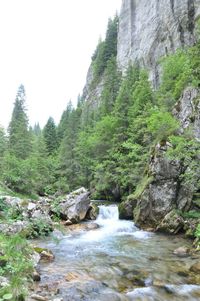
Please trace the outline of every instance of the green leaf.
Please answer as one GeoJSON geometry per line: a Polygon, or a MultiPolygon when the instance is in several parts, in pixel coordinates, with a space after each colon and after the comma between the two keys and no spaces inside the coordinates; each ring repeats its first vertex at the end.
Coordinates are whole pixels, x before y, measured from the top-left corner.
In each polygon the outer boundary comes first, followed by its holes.
{"type": "MultiPolygon", "coordinates": [[[[10,300],[13,296],[13,295],[9,293],[4,295],[3,296],[3,300],[10,300]]],[[[1,298],[0,300],[2,300],[1,298]]]]}

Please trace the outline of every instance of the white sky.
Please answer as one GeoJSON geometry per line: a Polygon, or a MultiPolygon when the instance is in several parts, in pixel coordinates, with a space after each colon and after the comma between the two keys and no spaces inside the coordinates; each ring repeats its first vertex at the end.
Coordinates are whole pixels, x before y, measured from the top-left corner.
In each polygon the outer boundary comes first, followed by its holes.
{"type": "Polygon", "coordinates": [[[58,122],[63,111],[69,99],[76,103],[77,95],[82,92],[91,58],[98,42],[100,36],[104,37],[107,25],[108,18],[113,17],[116,11],[120,9],[121,4],[121,0],[0,0],[0,124],[7,127],[11,117],[14,102],[18,86],[22,83],[25,87],[27,96],[27,106],[30,123],[32,126],[35,122],[39,122],[43,127],[50,115],[58,122]]]}

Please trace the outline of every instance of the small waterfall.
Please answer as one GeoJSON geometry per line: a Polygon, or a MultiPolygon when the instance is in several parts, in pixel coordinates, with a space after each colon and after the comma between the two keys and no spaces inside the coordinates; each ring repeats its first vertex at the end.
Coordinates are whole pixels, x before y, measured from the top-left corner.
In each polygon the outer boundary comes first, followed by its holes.
{"type": "Polygon", "coordinates": [[[115,220],[115,221],[119,220],[119,213],[118,206],[114,205],[106,206],[105,205],[101,205],[100,207],[99,205],[99,215],[97,221],[100,220],[104,219],[115,220]]]}
{"type": "Polygon", "coordinates": [[[104,205],[100,205],[99,208],[99,214],[95,222],[95,223],[99,225],[99,228],[88,232],[83,234],[80,238],[87,241],[94,241],[109,240],[113,237],[119,236],[130,235],[136,238],[137,239],[143,239],[149,237],[149,233],[143,232],[145,231],[140,231],[134,224],[132,221],[124,220],[120,220],[119,217],[119,213],[118,206],[116,205],[110,205],[108,206],[104,205]]]}
{"type": "Polygon", "coordinates": [[[113,235],[117,234],[118,235],[125,233],[131,233],[137,229],[134,225],[134,223],[129,221],[119,219],[119,213],[118,206],[116,205],[111,205],[107,206],[103,205],[99,205],[99,214],[97,218],[96,223],[101,227],[100,231],[104,233],[104,234],[113,235]]]}

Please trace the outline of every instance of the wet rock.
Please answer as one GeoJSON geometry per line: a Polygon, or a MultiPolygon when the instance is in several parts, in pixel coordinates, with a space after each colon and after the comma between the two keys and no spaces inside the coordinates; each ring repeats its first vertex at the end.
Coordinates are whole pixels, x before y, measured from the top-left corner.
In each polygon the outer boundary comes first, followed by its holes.
{"type": "Polygon", "coordinates": [[[40,301],[48,301],[48,299],[47,298],[40,295],[34,294],[32,294],[31,297],[33,300],[40,301]]]}
{"type": "Polygon", "coordinates": [[[36,267],[38,264],[40,260],[40,254],[38,252],[34,251],[31,255],[31,260],[33,264],[33,267],[36,267]]]}
{"type": "Polygon", "coordinates": [[[183,277],[188,277],[189,275],[188,271],[184,270],[179,270],[181,271],[177,271],[177,275],[183,277]]]}
{"type": "Polygon", "coordinates": [[[69,219],[63,223],[65,226],[68,226],[73,224],[72,221],[70,221],[69,219]]]}
{"type": "Polygon", "coordinates": [[[91,220],[95,220],[97,218],[99,210],[98,206],[97,206],[94,204],[90,204],[90,207],[87,213],[86,218],[87,219],[91,220]]]}
{"type": "Polygon", "coordinates": [[[102,283],[98,281],[93,280],[89,280],[81,282],[77,281],[68,282],[66,287],[62,285],[59,291],[59,293],[65,301],[78,301],[83,300],[102,301],[106,301],[110,300],[115,301],[126,301],[127,299],[122,295],[110,289],[102,283]]]}
{"type": "Polygon", "coordinates": [[[155,261],[159,260],[159,258],[155,256],[151,256],[147,259],[151,261],[155,261]]]}
{"type": "Polygon", "coordinates": [[[183,246],[181,247],[180,247],[174,250],[173,253],[174,254],[178,256],[179,257],[184,257],[189,256],[190,251],[189,248],[183,246]]]}
{"type": "Polygon", "coordinates": [[[87,225],[86,229],[89,230],[94,230],[99,228],[99,225],[95,223],[91,223],[87,224],[87,225]]]}
{"type": "Polygon", "coordinates": [[[50,261],[53,261],[55,257],[51,251],[47,250],[48,251],[44,250],[40,253],[41,259],[43,261],[48,261],[46,262],[50,261]]]}
{"type": "Polygon", "coordinates": [[[50,250],[43,248],[38,247],[34,247],[34,251],[38,253],[40,257],[40,260],[47,262],[49,261],[53,261],[55,257],[51,250],[50,250]]]}
{"type": "Polygon", "coordinates": [[[146,282],[149,276],[149,273],[146,271],[132,271],[134,272],[130,272],[125,275],[126,278],[131,281],[133,285],[137,286],[141,286],[142,287],[146,285],[146,282]]]}
{"type": "Polygon", "coordinates": [[[200,274],[200,261],[197,262],[190,267],[190,271],[196,273],[200,274]]]}
{"type": "Polygon", "coordinates": [[[38,272],[35,270],[32,275],[32,277],[33,281],[38,282],[41,280],[41,276],[40,276],[39,272],[38,272]]]}

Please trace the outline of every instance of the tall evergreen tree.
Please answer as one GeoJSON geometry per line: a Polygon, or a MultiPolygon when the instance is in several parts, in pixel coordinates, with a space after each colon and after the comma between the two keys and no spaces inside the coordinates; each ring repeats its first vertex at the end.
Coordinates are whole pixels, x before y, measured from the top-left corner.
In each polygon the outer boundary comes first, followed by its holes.
{"type": "Polygon", "coordinates": [[[121,72],[118,71],[116,59],[113,55],[107,65],[104,76],[104,85],[103,90],[101,94],[101,101],[100,112],[102,116],[104,116],[111,113],[113,110],[116,98],[120,87],[121,81],[121,72]]]}
{"type": "Polygon", "coordinates": [[[44,138],[46,145],[48,155],[50,155],[54,154],[58,147],[57,136],[56,130],[56,126],[53,118],[51,117],[50,117],[47,122],[47,123],[44,128],[43,131],[44,138]]]}
{"type": "Polygon", "coordinates": [[[73,106],[71,101],[69,101],[69,103],[67,105],[66,109],[63,113],[61,117],[61,119],[57,128],[57,135],[58,143],[60,144],[64,136],[65,130],[67,129],[69,122],[70,116],[73,110],[73,106]]]}
{"type": "Polygon", "coordinates": [[[25,90],[23,84],[19,86],[14,105],[11,122],[10,122],[8,130],[9,134],[9,151],[18,158],[21,159],[26,159],[30,153],[31,149],[31,141],[28,129],[28,118],[26,112],[25,104],[26,98],[25,90]]]}

